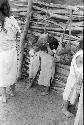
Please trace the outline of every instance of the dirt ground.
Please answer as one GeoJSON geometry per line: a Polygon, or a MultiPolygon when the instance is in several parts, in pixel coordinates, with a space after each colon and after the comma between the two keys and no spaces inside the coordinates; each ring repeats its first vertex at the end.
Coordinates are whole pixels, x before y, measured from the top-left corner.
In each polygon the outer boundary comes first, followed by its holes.
{"type": "Polygon", "coordinates": [[[39,86],[35,86],[30,89],[26,90],[26,83],[24,87],[24,82],[19,82],[16,86],[16,96],[14,97],[9,97],[8,100],[7,104],[4,104],[0,102],[0,125],[73,125],[74,119],[75,118],[68,118],[65,116],[63,114],[61,110],[62,110],[62,97],[61,95],[56,93],[57,92],[52,90],[50,94],[45,96],[41,96],[41,89],[43,89],[39,86]]]}
{"type": "MultiPolygon", "coordinates": [[[[63,101],[62,99],[62,95],[56,93],[56,91],[52,90],[50,94],[45,96],[41,96],[41,89],[43,89],[39,86],[36,86],[30,89],[26,90],[25,91],[26,87],[25,81],[20,81],[16,86],[16,95],[17,96],[13,97],[8,96],[8,102],[5,104],[0,102],[0,125],[73,125],[74,119],[75,118],[67,118],[67,117],[63,115],[62,110],[62,105],[63,101]]],[[[57,0],[53,0],[55,1],[57,0]]],[[[59,0],[61,1],[63,0],[59,0]]],[[[83,0],[79,0],[81,1],[83,0]]]]}

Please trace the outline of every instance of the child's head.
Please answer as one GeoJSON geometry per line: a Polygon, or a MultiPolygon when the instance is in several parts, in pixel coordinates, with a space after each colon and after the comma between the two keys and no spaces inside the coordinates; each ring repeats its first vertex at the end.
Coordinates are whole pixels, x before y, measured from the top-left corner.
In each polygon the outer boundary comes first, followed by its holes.
{"type": "Polygon", "coordinates": [[[10,8],[9,1],[7,0],[0,0],[0,21],[3,28],[4,25],[5,17],[9,17],[10,15],[10,8]]]}
{"type": "Polygon", "coordinates": [[[49,34],[48,42],[51,49],[51,50],[55,49],[55,51],[58,47],[59,43],[58,41],[53,35],[49,34]]]}
{"type": "Polygon", "coordinates": [[[44,34],[46,33],[42,34],[41,34],[36,44],[34,45],[37,46],[38,50],[39,52],[39,50],[43,51],[47,51],[46,42],[47,44],[48,38],[48,33],[44,34]]]}
{"type": "Polygon", "coordinates": [[[35,51],[34,50],[32,47],[29,52],[30,57],[34,56],[35,51]]]}
{"type": "Polygon", "coordinates": [[[2,13],[5,17],[9,17],[10,15],[10,8],[9,1],[7,0],[0,0],[2,1],[0,5],[0,12],[2,12],[2,13]]]}

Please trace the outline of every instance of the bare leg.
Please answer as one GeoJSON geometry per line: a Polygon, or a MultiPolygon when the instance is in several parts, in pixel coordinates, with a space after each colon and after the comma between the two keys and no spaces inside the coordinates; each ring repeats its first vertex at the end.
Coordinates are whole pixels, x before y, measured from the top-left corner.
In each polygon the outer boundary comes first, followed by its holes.
{"type": "Polygon", "coordinates": [[[64,101],[63,108],[62,110],[63,114],[67,116],[68,117],[73,117],[74,115],[68,111],[69,101],[64,101]]]}
{"type": "Polygon", "coordinates": [[[5,103],[7,102],[6,93],[6,87],[3,87],[2,90],[2,102],[5,103]]]}
{"type": "Polygon", "coordinates": [[[15,96],[15,82],[14,84],[10,86],[10,91],[11,91],[10,95],[13,96],[15,96]]]}
{"type": "Polygon", "coordinates": [[[46,87],[45,90],[40,94],[43,96],[50,94],[49,93],[49,88],[51,87],[46,87]]]}
{"type": "Polygon", "coordinates": [[[30,78],[29,77],[28,83],[25,89],[25,91],[26,91],[32,87],[33,85],[33,80],[30,78]]]}

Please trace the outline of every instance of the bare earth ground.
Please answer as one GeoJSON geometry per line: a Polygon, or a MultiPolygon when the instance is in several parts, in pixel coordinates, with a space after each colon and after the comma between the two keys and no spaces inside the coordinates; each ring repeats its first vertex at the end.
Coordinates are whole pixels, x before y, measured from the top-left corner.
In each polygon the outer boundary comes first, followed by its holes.
{"type": "Polygon", "coordinates": [[[0,102],[0,125],[73,125],[74,118],[68,118],[63,115],[61,110],[62,108],[62,97],[61,95],[56,93],[55,91],[51,91],[51,93],[50,94],[45,96],[41,96],[41,87],[37,86],[34,87],[28,90],[25,90],[26,86],[24,88],[24,82],[18,82],[20,83],[16,85],[16,96],[14,97],[10,97],[8,100],[7,104],[4,104],[0,102]]]}
{"type": "MultiPolygon", "coordinates": [[[[0,101],[0,125],[73,125],[74,119],[75,118],[69,118],[69,119],[62,114],[62,105],[63,101],[62,99],[62,95],[58,94],[54,91],[53,91],[49,94],[51,95],[41,96],[41,88],[37,86],[25,91],[26,86],[25,85],[25,81],[21,82],[19,82],[16,86],[16,96],[14,97],[10,97],[8,100],[7,104],[2,104],[0,101]]],[[[73,4],[77,4],[81,3],[82,0],[71,0],[73,4]]],[[[41,1],[51,2],[56,1],[54,2],[58,3],[58,0],[43,0],[41,1]]],[[[63,2],[65,2],[65,4],[67,0],[59,0],[60,5],[63,2]]]]}

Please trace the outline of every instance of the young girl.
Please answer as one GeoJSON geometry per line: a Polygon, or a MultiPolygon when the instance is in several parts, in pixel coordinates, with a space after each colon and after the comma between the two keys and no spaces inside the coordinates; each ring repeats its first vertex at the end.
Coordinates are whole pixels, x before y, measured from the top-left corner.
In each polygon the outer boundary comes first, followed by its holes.
{"type": "Polygon", "coordinates": [[[80,50],[77,52],[76,53],[73,57],[71,64],[70,71],[70,73],[68,77],[67,82],[63,95],[64,105],[63,110],[62,110],[65,115],[69,117],[74,115],[72,114],[68,111],[69,102],[70,103],[73,105],[75,104],[77,100],[80,95],[80,91],[83,83],[83,41],[81,41],[80,44],[80,50]]]}
{"type": "Polygon", "coordinates": [[[6,87],[9,87],[10,85],[11,91],[11,95],[13,95],[13,91],[15,88],[15,84],[14,84],[16,81],[18,75],[17,74],[17,57],[16,42],[16,36],[19,31],[20,33],[20,29],[16,20],[13,16],[10,16],[10,6],[8,0],[2,0],[2,3],[0,0],[0,88],[2,88],[2,102],[6,102],[7,101],[6,94],[6,87]]]}

